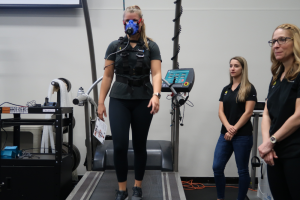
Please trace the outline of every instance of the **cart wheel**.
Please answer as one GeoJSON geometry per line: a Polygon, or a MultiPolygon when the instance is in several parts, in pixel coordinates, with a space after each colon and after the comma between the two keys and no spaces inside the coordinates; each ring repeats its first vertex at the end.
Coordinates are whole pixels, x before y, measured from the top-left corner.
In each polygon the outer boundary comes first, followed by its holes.
{"type": "MultiPolygon", "coordinates": [[[[73,149],[72,153],[73,157],[73,164],[72,171],[76,170],[80,163],[81,157],[79,149],[73,144],[73,149]]],[[[68,152],[68,142],[64,142],[62,146],[62,153],[67,154],[68,152]]]]}

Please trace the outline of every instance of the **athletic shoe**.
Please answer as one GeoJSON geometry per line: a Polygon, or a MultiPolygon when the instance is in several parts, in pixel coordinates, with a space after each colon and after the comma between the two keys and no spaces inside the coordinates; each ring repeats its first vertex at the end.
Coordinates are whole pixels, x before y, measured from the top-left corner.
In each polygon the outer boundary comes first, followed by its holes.
{"type": "Polygon", "coordinates": [[[132,188],[133,190],[132,200],[142,200],[143,196],[142,195],[142,188],[138,187],[134,187],[132,188]]]}
{"type": "Polygon", "coordinates": [[[115,200],[128,200],[128,192],[126,188],[126,191],[122,191],[116,190],[116,196],[115,200]]]}

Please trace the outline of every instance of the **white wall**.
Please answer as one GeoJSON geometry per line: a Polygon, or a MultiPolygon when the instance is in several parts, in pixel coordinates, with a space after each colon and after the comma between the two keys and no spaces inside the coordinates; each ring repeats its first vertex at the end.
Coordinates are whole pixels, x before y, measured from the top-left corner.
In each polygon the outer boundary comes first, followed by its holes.
{"type": "MultiPolygon", "coordinates": [[[[231,0],[223,1],[203,1],[183,0],[182,4],[184,11],[181,20],[182,30],[180,41],[181,50],[179,54],[180,68],[194,68],[196,73],[196,80],[190,99],[196,106],[192,108],[186,107],[184,126],[180,128],[180,149],[179,168],[181,176],[206,177],[213,176],[212,165],[214,149],[220,132],[221,124],[217,114],[220,93],[223,87],[229,82],[228,63],[230,58],[237,55],[245,56],[249,65],[249,78],[256,88],[259,101],[263,101],[267,94],[268,85],[271,77],[270,68],[270,49],[267,42],[271,37],[273,30],[281,23],[292,23],[300,26],[299,19],[300,1],[292,1],[269,0],[263,1],[256,0],[248,1],[231,0]]],[[[43,103],[51,80],[60,77],[68,78],[72,84],[71,94],[74,98],[80,85],[87,90],[92,82],[87,39],[84,19],[82,9],[0,9],[0,103],[7,101],[24,105],[28,101],[35,100],[39,103],[43,103]]],[[[174,26],[175,6],[174,1],[139,1],[127,0],[126,5],[138,4],[144,10],[144,17],[147,28],[147,35],[155,40],[159,45],[163,61],[162,66],[163,77],[172,66],[171,60],[173,49],[172,39],[174,32],[174,26]]],[[[106,1],[88,0],[93,31],[97,68],[97,77],[103,76],[103,58],[108,44],[123,34],[122,17],[123,1],[106,1]]],[[[167,94],[163,94],[161,102],[161,111],[154,117],[148,139],[170,140],[170,117],[169,112],[170,102],[165,99],[167,94]]],[[[83,107],[74,107],[74,112],[77,123],[74,132],[74,142],[79,148],[84,159],[85,151],[84,142],[85,136],[83,107]]],[[[226,175],[232,177],[237,176],[237,169],[233,157],[226,167],[226,175]]],[[[84,174],[83,160],[78,170],[78,174],[84,174]]]]}

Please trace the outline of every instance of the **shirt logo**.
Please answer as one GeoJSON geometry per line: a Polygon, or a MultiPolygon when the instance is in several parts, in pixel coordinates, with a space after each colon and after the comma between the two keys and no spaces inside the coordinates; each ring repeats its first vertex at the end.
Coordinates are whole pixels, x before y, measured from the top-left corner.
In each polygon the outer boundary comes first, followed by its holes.
{"type": "Polygon", "coordinates": [[[224,95],[227,95],[228,91],[226,91],[224,95]]]}
{"type": "Polygon", "coordinates": [[[273,84],[272,89],[276,84],[276,80],[273,84]]]}
{"type": "Polygon", "coordinates": [[[294,83],[294,81],[289,81],[290,83],[294,83]]]}

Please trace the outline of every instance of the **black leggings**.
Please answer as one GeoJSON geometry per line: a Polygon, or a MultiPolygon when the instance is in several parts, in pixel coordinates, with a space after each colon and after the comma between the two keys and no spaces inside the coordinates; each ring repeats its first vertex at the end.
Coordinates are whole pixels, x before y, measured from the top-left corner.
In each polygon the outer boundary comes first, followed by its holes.
{"type": "Polygon", "coordinates": [[[274,199],[275,200],[299,200],[300,198],[300,191],[299,193],[300,187],[300,157],[296,158],[282,159],[279,158],[274,160],[275,164],[274,166],[269,166],[269,164],[267,168],[268,170],[268,179],[271,192],[274,199]]]}
{"type": "Polygon", "coordinates": [[[152,107],[148,108],[149,100],[129,100],[110,98],[109,109],[109,116],[110,124],[114,147],[114,161],[118,182],[123,182],[127,180],[128,166],[127,156],[129,140],[129,129],[131,124],[132,134],[132,141],[134,152],[134,158],[135,180],[143,180],[146,165],[147,157],[146,145],[149,128],[152,120],[153,115],[150,112],[152,107]]]}

